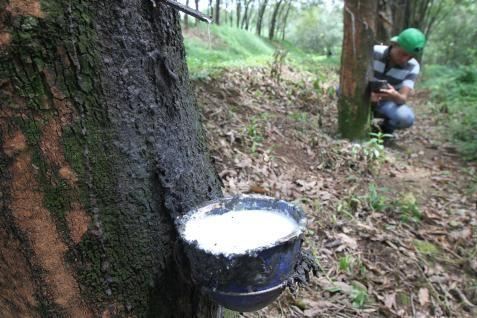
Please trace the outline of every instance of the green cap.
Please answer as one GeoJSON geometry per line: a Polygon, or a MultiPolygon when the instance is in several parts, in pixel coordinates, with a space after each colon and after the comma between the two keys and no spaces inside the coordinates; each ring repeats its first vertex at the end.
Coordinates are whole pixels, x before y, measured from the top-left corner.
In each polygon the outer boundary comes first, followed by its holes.
{"type": "Polygon", "coordinates": [[[421,54],[423,50],[426,43],[426,39],[424,34],[420,30],[413,28],[409,28],[402,31],[398,36],[394,36],[390,41],[398,43],[401,48],[408,53],[414,56],[421,54]]]}

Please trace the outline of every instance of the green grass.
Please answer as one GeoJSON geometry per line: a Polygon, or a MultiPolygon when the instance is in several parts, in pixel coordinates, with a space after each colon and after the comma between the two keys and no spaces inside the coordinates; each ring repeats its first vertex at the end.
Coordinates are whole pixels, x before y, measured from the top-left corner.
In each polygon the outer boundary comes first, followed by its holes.
{"type": "Polygon", "coordinates": [[[453,141],[458,149],[465,159],[472,160],[477,160],[477,91],[475,88],[477,84],[477,64],[465,66],[453,67],[438,65],[430,65],[425,67],[423,86],[431,91],[431,100],[434,106],[435,110],[444,114],[443,120],[448,126],[449,139],[453,141]]]}
{"type": "Polygon", "coordinates": [[[211,25],[209,31],[206,25],[200,25],[184,33],[184,38],[187,57],[187,62],[192,78],[203,77],[222,69],[227,68],[237,68],[255,66],[264,66],[273,63],[273,54],[277,48],[288,50],[287,63],[298,69],[316,72],[331,66],[336,67],[339,65],[339,57],[335,56],[330,58],[321,55],[305,52],[295,47],[290,43],[286,41],[270,41],[264,37],[260,37],[251,32],[228,26],[223,26],[211,25]]]}
{"type": "Polygon", "coordinates": [[[210,28],[210,42],[209,40],[207,26],[200,26],[191,32],[184,35],[185,44],[189,69],[193,77],[199,76],[227,67],[240,67],[264,65],[272,59],[274,47],[264,39],[246,31],[226,26],[220,26],[212,25],[210,28]]]}
{"type": "Polygon", "coordinates": [[[413,242],[416,249],[420,254],[428,256],[435,256],[439,253],[439,249],[433,244],[429,242],[415,239],[413,242]]]}

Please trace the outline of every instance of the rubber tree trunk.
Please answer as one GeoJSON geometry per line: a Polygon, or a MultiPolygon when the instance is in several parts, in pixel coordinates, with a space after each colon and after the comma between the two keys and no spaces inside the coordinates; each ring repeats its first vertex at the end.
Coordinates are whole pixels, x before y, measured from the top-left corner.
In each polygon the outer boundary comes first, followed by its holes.
{"type": "MultiPolygon", "coordinates": [[[[199,11],[199,0],[194,0],[195,4],[195,10],[198,11],[199,11]]],[[[198,25],[200,20],[196,18],[195,21],[195,26],[197,26],[198,25]]]]}
{"type": "Polygon", "coordinates": [[[269,39],[272,40],[273,40],[275,33],[276,26],[277,20],[279,13],[280,8],[283,1],[284,0],[280,0],[275,4],[271,19],[269,30],[269,39]]]}
{"type": "Polygon", "coordinates": [[[215,20],[214,22],[218,25],[220,25],[220,10],[221,2],[220,0],[216,0],[215,11],[215,20]]]}
{"type": "Polygon", "coordinates": [[[282,38],[281,36],[282,41],[284,41],[286,36],[286,31],[288,19],[291,7],[292,7],[292,0],[290,0],[288,3],[287,8],[285,14],[283,18],[281,32],[282,30],[282,38]]]}
{"type": "Polygon", "coordinates": [[[214,17],[214,8],[213,3],[212,1],[214,0],[209,0],[208,7],[209,16],[212,17],[214,17]]]}
{"type": "Polygon", "coordinates": [[[0,310],[3,317],[216,317],[218,309],[199,293],[199,289],[188,281],[188,266],[182,259],[173,222],[175,218],[203,201],[221,196],[220,186],[207,152],[195,99],[190,88],[178,13],[158,2],[155,9],[150,1],[135,0],[73,1],[45,0],[24,2],[16,1],[0,1],[0,192],[0,310]]]}
{"type": "MultiPolygon", "coordinates": [[[[189,16],[186,14],[184,14],[184,28],[187,29],[188,29],[189,25],[189,16]]],[[[189,4],[189,0],[186,0],[185,6],[186,5],[188,8],[189,4]]]]}
{"type": "Polygon", "coordinates": [[[340,96],[338,102],[338,116],[339,131],[344,138],[353,140],[366,138],[369,130],[370,108],[369,93],[367,89],[369,80],[372,74],[371,64],[375,30],[377,6],[377,2],[373,0],[346,0],[344,4],[344,34],[341,59],[340,82],[340,96]]]}
{"type": "Polygon", "coordinates": [[[236,7],[236,27],[239,28],[240,28],[241,16],[242,5],[242,1],[241,0],[237,0],[236,7]]]}
{"type": "Polygon", "coordinates": [[[394,36],[400,33],[401,31],[409,26],[409,16],[410,16],[409,12],[410,0],[395,0],[394,6],[391,11],[392,13],[393,21],[392,19],[393,24],[392,29],[390,36],[394,36]]]}
{"type": "Polygon", "coordinates": [[[392,37],[400,33],[404,29],[406,28],[406,19],[408,19],[408,14],[409,0],[379,0],[378,5],[378,14],[376,30],[376,38],[377,42],[384,43],[389,43],[391,38],[392,37]]]}
{"type": "Polygon", "coordinates": [[[393,36],[394,16],[394,7],[398,4],[393,0],[378,0],[378,15],[376,23],[377,23],[376,30],[376,38],[377,42],[382,43],[389,43],[390,38],[393,36]]]}
{"type": "Polygon", "coordinates": [[[247,14],[244,14],[243,23],[242,29],[243,28],[248,31],[251,29],[250,24],[252,18],[256,12],[255,8],[255,4],[254,0],[250,0],[248,4],[248,9],[247,14]]]}
{"type": "Polygon", "coordinates": [[[262,27],[263,23],[263,17],[267,6],[268,0],[262,0],[262,1],[259,6],[258,14],[257,14],[256,33],[257,35],[261,36],[262,27]]]}
{"type": "Polygon", "coordinates": [[[252,0],[244,0],[244,12],[241,23],[240,28],[243,29],[245,28],[245,25],[248,18],[250,3],[251,5],[252,0]]]}

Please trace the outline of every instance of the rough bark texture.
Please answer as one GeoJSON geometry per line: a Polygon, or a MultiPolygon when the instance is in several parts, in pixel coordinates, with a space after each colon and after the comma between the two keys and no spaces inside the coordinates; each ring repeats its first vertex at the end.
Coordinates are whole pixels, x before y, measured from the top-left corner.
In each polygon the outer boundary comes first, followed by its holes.
{"type": "Polygon", "coordinates": [[[257,13],[256,31],[257,35],[261,36],[262,27],[263,23],[263,17],[267,6],[268,0],[262,0],[262,1],[259,6],[258,15],[257,13]]]}
{"type": "Polygon", "coordinates": [[[215,317],[218,309],[199,293],[198,288],[189,283],[186,264],[175,264],[181,252],[175,250],[177,237],[173,222],[175,218],[203,201],[221,196],[220,186],[207,153],[195,100],[189,84],[178,14],[160,3],[154,9],[152,2],[136,0],[82,1],[0,1],[0,32],[9,40],[0,42],[0,206],[0,227],[6,231],[0,232],[0,311],[3,317],[32,316],[54,317],[58,316],[85,317],[117,315],[163,317],[215,317]]]}
{"type": "Polygon", "coordinates": [[[252,1],[253,0],[244,0],[244,12],[240,27],[243,29],[245,28],[245,25],[248,18],[248,14],[250,5],[252,1]]]}
{"type": "Polygon", "coordinates": [[[388,43],[390,38],[392,37],[393,23],[394,25],[393,16],[393,8],[395,4],[393,0],[378,0],[378,11],[376,31],[376,39],[378,43],[388,43]]]}
{"type": "Polygon", "coordinates": [[[408,24],[407,20],[409,19],[409,0],[379,0],[378,5],[378,15],[377,19],[376,36],[376,41],[379,43],[389,43],[390,39],[394,36],[399,34],[408,24]]]}
{"type": "Polygon", "coordinates": [[[279,14],[279,11],[281,7],[283,0],[280,0],[275,4],[274,9],[272,15],[272,16],[269,29],[269,39],[272,40],[274,39],[275,32],[277,19],[279,14]]]}
{"type": "Polygon", "coordinates": [[[282,30],[282,36],[281,38],[284,42],[286,35],[287,22],[290,11],[292,5],[292,1],[290,0],[288,3],[287,8],[285,14],[283,18],[281,32],[282,30]]]}
{"type": "Polygon", "coordinates": [[[366,0],[352,1],[345,1],[344,8],[344,34],[341,61],[340,82],[340,95],[338,103],[339,116],[338,120],[340,133],[345,138],[354,140],[366,138],[369,128],[370,108],[368,86],[368,81],[372,74],[371,69],[372,49],[374,41],[375,27],[375,20],[377,9],[377,2],[372,0],[366,0]]]}
{"type": "MultiPolygon", "coordinates": [[[[199,11],[199,0],[194,0],[195,4],[195,10],[198,11],[199,11]]],[[[196,18],[195,20],[195,24],[196,26],[198,25],[200,20],[196,18]]]]}
{"type": "Polygon", "coordinates": [[[241,0],[237,0],[236,7],[236,27],[239,28],[240,28],[241,14],[242,4],[241,0]]]}
{"type": "MultiPolygon", "coordinates": [[[[184,28],[187,29],[188,29],[189,25],[189,16],[186,14],[184,14],[184,28]]],[[[189,6],[189,0],[186,0],[185,6],[186,5],[188,8],[189,6]]]]}
{"type": "Polygon", "coordinates": [[[216,0],[215,9],[214,8],[215,16],[215,20],[214,22],[218,25],[220,25],[220,10],[221,2],[220,0],[216,0]]]}

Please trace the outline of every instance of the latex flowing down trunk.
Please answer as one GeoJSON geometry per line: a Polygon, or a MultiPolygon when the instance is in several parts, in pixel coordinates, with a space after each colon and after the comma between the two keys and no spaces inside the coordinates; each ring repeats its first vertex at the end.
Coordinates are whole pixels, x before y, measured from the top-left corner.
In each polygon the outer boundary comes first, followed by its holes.
{"type": "Polygon", "coordinates": [[[338,102],[338,116],[339,131],[343,137],[352,140],[363,139],[367,137],[369,129],[370,111],[370,104],[368,88],[368,82],[372,75],[371,63],[376,21],[377,2],[372,0],[366,0],[352,1],[345,1],[344,8],[344,32],[341,61],[340,82],[340,94],[338,102]]]}
{"type": "Polygon", "coordinates": [[[69,1],[0,1],[0,228],[0,311],[2,317],[106,317],[110,316],[165,317],[216,317],[217,307],[201,296],[198,289],[187,280],[187,264],[181,262],[173,219],[203,201],[221,196],[220,186],[207,152],[195,99],[189,82],[178,14],[168,7],[141,0],[69,1]]]}

